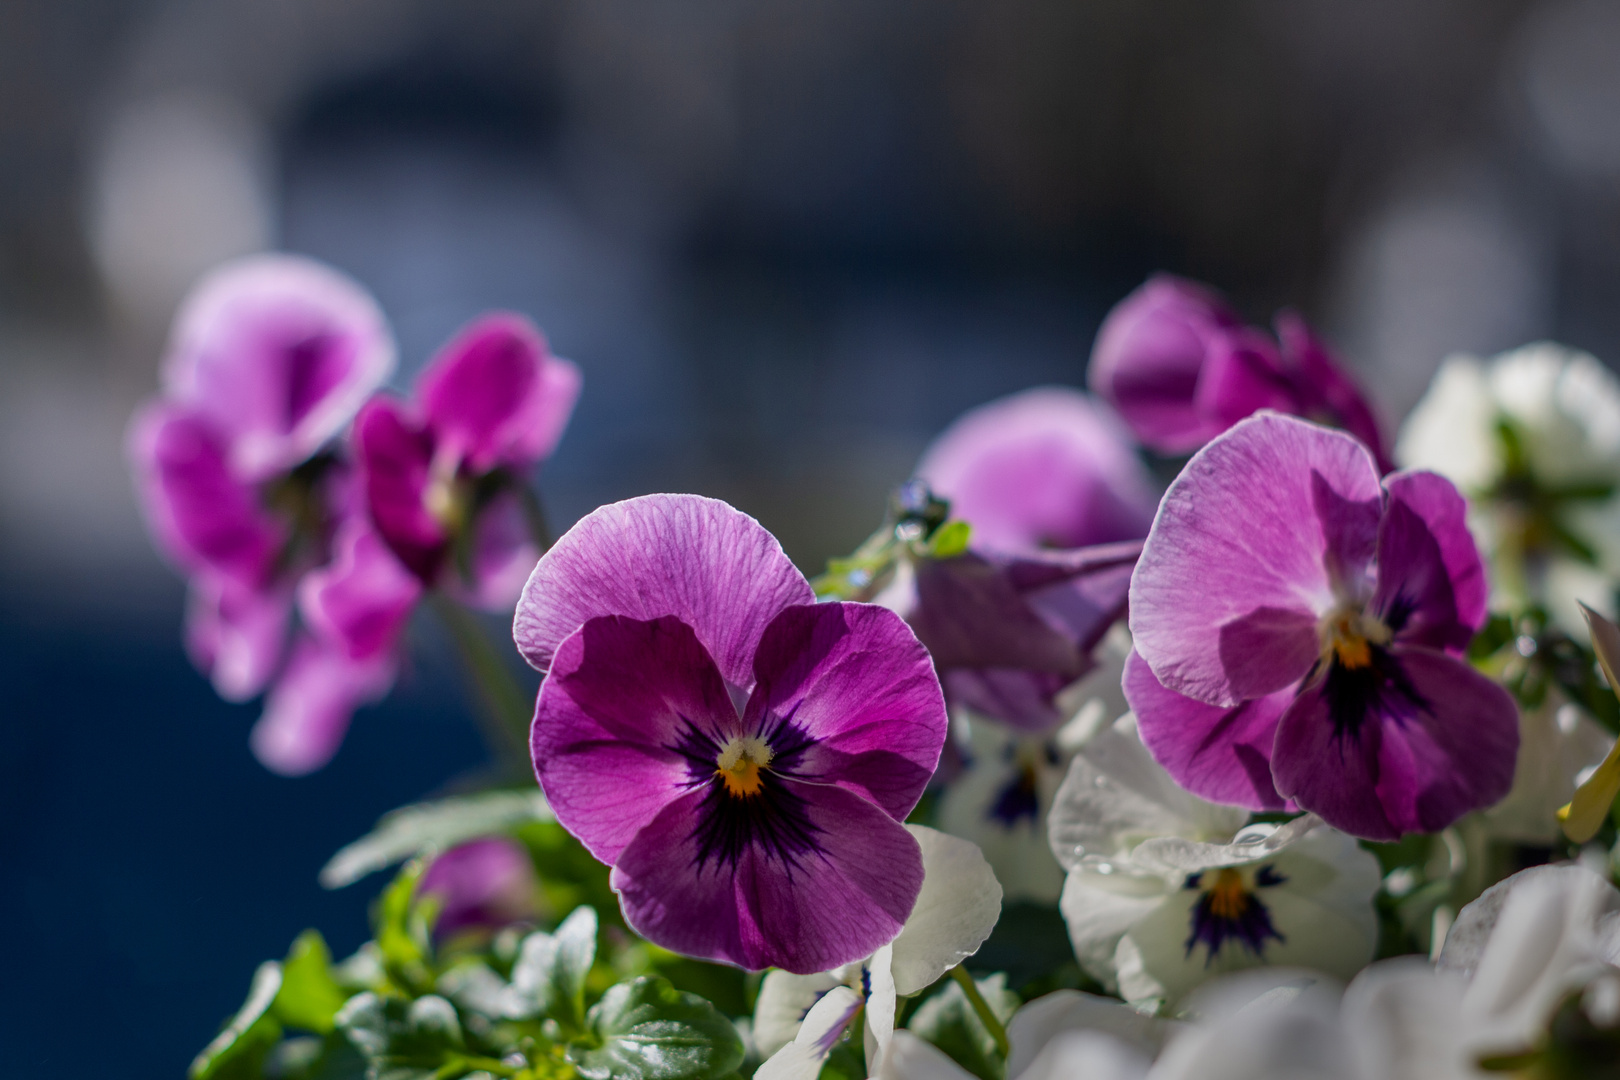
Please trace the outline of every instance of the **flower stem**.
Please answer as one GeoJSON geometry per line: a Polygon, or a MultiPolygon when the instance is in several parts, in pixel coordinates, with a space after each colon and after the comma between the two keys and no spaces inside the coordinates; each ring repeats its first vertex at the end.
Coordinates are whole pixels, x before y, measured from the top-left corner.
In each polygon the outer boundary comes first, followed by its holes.
{"type": "Polygon", "coordinates": [[[964,994],[980,1020],[991,1035],[1004,1061],[1010,1053],[1010,1044],[1004,1027],[980,992],[976,984],[965,968],[959,965],[951,970],[950,974],[960,986],[964,994]]]}
{"type": "Polygon", "coordinates": [[[475,688],[481,707],[476,713],[480,727],[492,753],[503,762],[524,768],[528,761],[528,736],[532,711],[525,692],[472,614],[454,601],[436,595],[431,599],[434,609],[454,640],[465,671],[475,688]]]}

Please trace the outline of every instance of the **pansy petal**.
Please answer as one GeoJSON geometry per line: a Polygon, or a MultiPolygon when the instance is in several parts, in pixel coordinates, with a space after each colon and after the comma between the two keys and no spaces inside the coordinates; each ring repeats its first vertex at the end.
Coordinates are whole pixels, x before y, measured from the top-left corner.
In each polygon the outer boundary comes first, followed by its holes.
{"type": "Polygon", "coordinates": [[[725,740],[738,732],[736,712],[713,663],[691,629],[674,617],[643,621],[615,616],[595,617],[562,643],[550,675],[541,686],[531,736],[531,750],[537,777],[558,820],[600,860],[611,865],[639,831],[671,801],[701,780],[711,780],[725,740]]]}
{"type": "Polygon", "coordinates": [[[753,1042],[761,1054],[768,1058],[794,1039],[811,1008],[833,987],[841,985],[840,977],[832,972],[799,975],[777,969],[767,972],[761,982],[754,1013],[753,1042]]]}
{"type": "Polygon", "coordinates": [[[514,620],[514,639],[529,664],[545,672],[560,642],[592,616],[615,614],[643,620],[672,614],[693,628],[728,682],[744,690],[752,686],[754,653],[766,626],[788,605],[812,603],[813,591],[774,539],[757,521],[720,501],[689,495],[649,495],[602,507],[577,522],[540,560],[523,591],[514,620]]]}
{"type": "MultiPolygon", "coordinates": [[[[1011,1049],[1007,1061],[1007,1076],[1022,1078],[1052,1042],[1070,1034],[1086,1033],[1102,1036],[1149,1058],[1157,1053],[1172,1028],[1166,1021],[1138,1011],[1114,999],[1067,989],[1061,989],[1030,1001],[1018,1010],[1006,1026],[1011,1049]]],[[[1052,1078],[1074,1075],[1091,1077],[1091,1073],[1051,1073],[1052,1078]]]]}
{"type": "Polygon", "coordinates": [[[891,968],[895,992],[902,996],[915,995],[978,950],[993,929],[1001,913],[1002,889],[979,847],[974,843],[920,825],[906,826],[921,847],[925,877],[921,891],[903,930],[893,943],[891,968]]]}
{"type": "Polygon", "coordinates": [[[972,1080],[973,1076],[942,1051],[906,1030],[896,1031],[874,1080],[972,1080]]]}
{"type": "Polygon", "coordinates": [[[1075,1077],[1084,1077],[1088,1080],[1146,1080],[1151,1063],[1150,1059],[1132,1047],[1110,1035],[1094,1031],[1066,1031],[1051,1039],[1026,1069],[1017,1074],[1020,1080],[1071,1080],[1075,1077]]]}
{"type": "Polygon", "coordinates": [[[286,540],[286,528],[264,509],[254,488],[238,479],[230,470],[228,441],[203,415],[166,404],[153,404],[136,413],[128,436],[128,453],[147,520],[160,547],[188,572],[206,568],[248,584],[260,584],[268,578],[286,540]]]}
{"type": "Polygon", "coordinates": [[[342,649],[351,659],[365,660],[391,651],[422,592],[422,584],[396,558],[366,518],[356,515],[343,522],[334,544],[336,550],[331,564],[306,574],[299,586],[300,613],[311,630],[342,649]]]}
{"type": "Polygon", "coordinates": [[[1148,530],[1156,500],[1151,480],[1118,420],[1087,395],[1058,386],[1025,391],[973,409],[954,422],[926,451],[915,472],[937,495],[950,501],[952,517],[972,525],[974,548],[1024,553],[1048,547],[1071,548],[1141,537],[1148,530]]]}
{"type": "Polygon", "coordinates": [[[1271,774],[1271,757],[1278,721],[1294,697],[1292,687],[1230,707],[1209,705],[1166,689],[1139,655],[1134,652],[1127,658],[1123,684],[1143,742],[1154,757],[1184,789],[1211,801],[1258,810],[1292,809],[1292,805],[1277,793],[1271,774]]]}
{"type": "Polygon", "coordinates": [[[917,604],[909,622],[941,671],[956,668],[1013,668],[1056,673],[1071,681],[1085,673],[1090,663],[1074,642],[1047,624],[1030,606],[1000,566],[972,552],[949,559],[921,559],[916,568],[917,604]]]}
{"type": "Polygon", "coordinates": [[[535,540],[530,518],[519,495],[505,490],[480,509],[473,524],[468,576],[463,576],[460,566],[442,585],[447,592],[470,605],[486,611],[499,612],[511,609],[541,554],[540,548],[535,540]]]}
{"type": "Polygon", "coordinates": [[[287,587],[255,588],[226,577],[203,573],[192,578],[187,601],[186,648],[196,667],[209,675],[217,693],[227,701],[246,701],[261,692],[275,673],[285,651],[293,600],[287,587]]]}
{"type": "Polygon", "coordinates": [[[267,698],[263,714],[250,733],[250,745],[257,759],[273,772],[288,776],[302,776],[323,767],[338,750],[356,708],[385,696],[393,681],[396,668],[390,655],[357,662],[306,637],[296,642],[288,664],[267,698]]]}
{"type": "Polygon", "coordinates": [[[393,335],[375,301],[354,280],[314,260],[288,255],[257,255],[229,263],[211,272],[192,290],[178,314],[164,369],[165,388],[171,397],[203,412],[230,437],[232,467],[243,477],[259,480],[298,465],[339,433],[369,395],[387,379],[395,363],[393,335]]]}
{"type": "Polygon", "coordinates": [[[1381,474],[1386,474],[1394,468],[1380,423],[1363,391],[1303,318],[1290,310],[1277,314],[1274,325],[1286,361],[1295,371],[1299,385],[1315,400],[1305,400],[1305,415],[1311,415],[1317,407],[1324,407],[1342,428],[1362,441],[1373,452],[1381,474]]]}
{"type": "Polygon", "coordinates": [[[1199,413],[1223,430],[1262,409],[1272,409],[1293,414],[1299,413],[1299,404],[1279,366],[1275,346],[1261,333],[1245,328],[1234,328],[1213,336],[1199,379],[1194,401],[1199,413]]]}
{"type": "Polygon", "coordinates": [[[1383,497],[1369,452],[1354,438],[1289,417],[1265,412],[1242,422],[1198,452],[1167,491],[1132,580],[1129,602],[1134,646],[1166,687],[1210,704],[1229,706],[1280,690],[1299,680],[1317,658],[1315,619],[1335,602],[1326,563],[1328,552],[1345,550],[1345,531],[1362,532],[1361,515],[1334,512],[1324,521],[1321,488],[1343,503],[1364,506],[1374,522],[1383,497]]]}
{"type": "Polygon", "coordinates": [[[816,1080],[825,1061],[850,1022],[861,1009],[863,998],[848,987],[836,986],[829,990],[808,1012],[797,1036],[772,1054],[755,1072],[756,1080],[816,1080]]]}
{"type": "Polygon", "coordinates": [[[1393,669],[1411,690],[1401,692],[1382,674],[1374,686],[1355,689],[1355,703],[1369,703],[1354,730],[1339,731],[1334,717],[1332,679],[1304,689],[1279,722],[1273,757],[1273,775],[1279,791],[1338,828],[1365,839],[1392,840],[1407,832],[1438,832],[1469,811],[1492,805],[1511,788],[1518,741],[1517,710],[1505,690],[1455,657],[1422,647],[1395,646],[1388,653],[1393,669]]]}
{"type": "Polygon", "coordinates": [[[648,940],[676,952],[756,970],[771,966],[802,974],[827,970],[865,957],[898,934],[920,891],[924,872],[918,845],[905,828],[868,801],[837,787],[793,785],[800,792],[811,840],[795,847],[767,846],[750,837],[730,859],[721,853],[704,854],[705,817],[714,811],[704,800],[731,798],[713,787],[681,796],[638,832],[619,857],[611,878],[629,925],[648,940]]]}
{"type": "Polygon", "coordinates": [[[460,844],[434,857],[418,886],[418,895],[438,895],[442,905],[433,927],[435,937],[442,940],[464,930],[482,928],[490,931],[537,915],[538,883],[528,849],[507,836],[488,836],[460,844]]]}
{"type": "Polygon", "coordinates": [[[429,510],[427,500],[434,450],[432,438],[401,402],[379,396],[367,404],[355,421],[354,439],[360,462],[367,509],[378,532],[402,562],[424,582],[432,582],[442,563],[448,536],[446,528],[429,510]]]}
{"type": "Polygon", "coordinates": [[[1452,482],[1432,472],[1404,472],[1392,476],[1385,482],[1390,497],[1379,531],[1379,584],[1371,606],[1397,633],[1399,640],[1460,654],[1485,619],[1488,587],[1481,557],[1466,524],[1467,504],[1452,482]]]}
{"type": "Polygon", "coordinates": [[[838,785],[872,801],[898,821],[911,811],[936,768],[949,724],[941,690],[928,654],[904,621],[888,609],[868,604],[831,602],[787,607],[764,629],[754,661],[755,690],[748,702],[743,725],[771,745],[780,756],[773,766],[800,780],[838,785]]]}

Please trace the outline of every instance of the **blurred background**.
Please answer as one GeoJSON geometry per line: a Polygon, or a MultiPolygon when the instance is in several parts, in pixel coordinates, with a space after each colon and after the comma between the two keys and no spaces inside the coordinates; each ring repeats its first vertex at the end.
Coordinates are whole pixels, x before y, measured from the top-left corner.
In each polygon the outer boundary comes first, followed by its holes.
{"type": "Polygon", "coordinates": [[[363,711],[334,765],[306,780],[271,778],[246,750],[254,707],[221,704],[180,652],[181,585],[147,544],[121,456],[131,408],[153,389],[168,318],[196,274],[227,256],[280,247],[330,260],[375,291],[401,338],[403,384],[457,326],[490,306],[526,311],[586,374],[586,391],[542,490],[558,527],[605,501],[665,489],[724,497],[763,520],[807,572],[860,542],[933,433],[971,404],[1040,382],[1081,384],[1095,327],[1110,305],[1161,267],[1216,284],[1254,321],[1290,304],[1327,331],[1395,422],[1449,351],[1491,352],[1547,336],[1620,360],[1620,5],[1603,0],[688,0],[6,0],[0,7],[0,677],[0,956],[0,1047],[8,1076],[95,1072],[174,1078],[243,998],[253,966],[314,924],[343,952],[362,941],[371,882],[328,895],[314,881],[322,861],[391,806],[429,794],[483,757],[442,644],[424,630],[408,677],[383,706],[363,711]]]}

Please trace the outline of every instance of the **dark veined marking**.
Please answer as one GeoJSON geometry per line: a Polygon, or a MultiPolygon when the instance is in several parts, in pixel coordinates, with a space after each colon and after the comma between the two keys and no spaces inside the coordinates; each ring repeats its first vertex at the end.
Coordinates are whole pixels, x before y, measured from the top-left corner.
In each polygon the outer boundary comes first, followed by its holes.
{"type": "MultiPolygon", "coordinates": [[[[1273,926],[1268,909],[1255,892],[1245,887],[1242,872],[1228,867],[1189,875],[1183,888],[1202,890],[1202,894],[1192,909],[1190,917],[1190,934],[1185,944],[1186,956],[1190,959],[1198,945],[1203,944],[1207,950],[1205,967],[1210,965],[1228,941],[1236,941],[1246,952],[1263,959],[1267,941],[1286,942],[1286,938],[1273,926]],[[1214,880],[1206,883],[1206,878],[1211,876],[1214,880]]],[[[1254,882],[1256,890],[1283,884],[1287,879],[1268,863],[1256,872],[1254,882]]]]}

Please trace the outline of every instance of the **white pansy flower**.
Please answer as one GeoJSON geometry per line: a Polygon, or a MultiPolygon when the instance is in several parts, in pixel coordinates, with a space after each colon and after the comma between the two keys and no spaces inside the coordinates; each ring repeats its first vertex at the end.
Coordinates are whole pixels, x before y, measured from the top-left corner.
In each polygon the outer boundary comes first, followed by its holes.
{"type": "Polygon", "coordinates": [[[1571,801],[1578,783],[1606,756],[1615,741],[1585,710],[1570,702],[1556,686],[1550,686],[1541,706],[1520,712],[1520,739],[1513,786],[1505,799],[1480,815],[1489,833],[1495,838],[1524,844],[1551,845],[1559,839],[1558,809],[1571,801]]]}
{"type": "Polygon", "coordinates": [[[923,826],[906,825],[921,846],[925,878],[920,894],[898,937],[867,959],[827,973],[802,976],[778,970],[767,974],[762,983],[754,1017],[754,1043],[768,1059],[755,1075],[761,1080],[813,1080],[857,1011],[864,1014],[864,1041],[869,1071],[877,1067],[892,1035],[898,999],[918,994],[979,949],[994,927],[1001,912],[1002,890],[984,857],[974,844],[923,826]]]}
{"type": "Polygon", "coordinates": [[[1060,707],[1069,720],[1054,733],[1038,734],[1019,732],[959,709],[956,725],[968,733],[965,769],[945,790],[939,808],[939,825],[945,831],[975,842],[984,852],[1005,891],[1007,899],[1055,903],[1063,888],[1064,872],[1052,856],[1047,835],[1047,818],[1074,752],[1128,709],[1121,686],[1124,661],[1130,650],[1129,633],[1118,623],[1094,653],[1099,666],[1060,695],[1060,707]]]}
{"type": "Polygon", "coordinates": [[[1551,343],[1538,343],[1507,353],[1485,364],[1467,355],[1448,358],[1407,420],[1395,451],[1404,467],[1430,469],[1448,477],[1470,498],[1470,527],[1491,558],[1493,606],[1510,609],[1541,602],[1565,632],[1579,636],[1583,624],[1575,604],[1580,599],[1612,615],[1614,585],[1620,575],[1620,380],[1591,355],[1551,343]]]}
{"type": "Polygon", "coordinates": [[[1069,870],[1060,904],[1078,960],[1086,970],[1133,1003],[1176,1002],[1213,975],[1267,964],[1310,968],[1348,979],[1372,958],[1378,926],[1371,902],[1381,880],[1377,860],[1350,838],[1308,814],[1285,825],[1254,824],[1231,834],[1246,815],[1241,811],[1209,804],[1177,788],[1141,745],[1132,718],[1126,717],[1076,755],[1053,812],[1051,830],[1055,854],[1069,870]]]}

